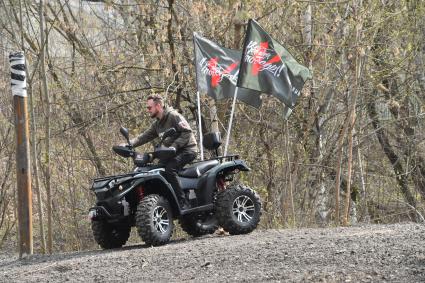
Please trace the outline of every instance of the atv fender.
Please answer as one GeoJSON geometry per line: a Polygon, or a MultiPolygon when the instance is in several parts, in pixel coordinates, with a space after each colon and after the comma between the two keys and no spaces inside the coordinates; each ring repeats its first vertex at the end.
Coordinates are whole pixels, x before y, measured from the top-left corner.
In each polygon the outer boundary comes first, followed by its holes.
{"type": "Polygon", "coordinates": [[[141,172],[133,176],[134,182],[132,185],[110,199],[106,201],[112,208],[120,200],[136,188],[141,185],[145,188],[145,195],[154,193],[162,195],[168,199],[173,209],[174,210],[178,211],[179,207],[178,203],[177,198],[172,187],[168,181],[160,174],[161,170],[157,170],[149,172],[141,172]]]}
{"type": "Polygon", "coordinates": [[[134,188],[138,187],[140,185],[149,184],[149,186],[144,186],[145,190],[145,195],[153,193],[163,195],[168,199],[173,207],[173,203],[178,203],[176,194],[175,194],[174,190],[171,185],[160,172],[163,170],[157,170],[153,171],[140,173],[134,176],[141,178],[135,182],[128,190],[129,192],[134,188]],[[155,186],[150,185],[154,184],[155,186]]]}
{"type": "Polygon", "coordinates": [[[221,163],[220,165],[210,169],[206,175],[202,176],[198,184],[197,191],[201,192],[199,200],[203,204],[209,204],[213,202],[213,196],[216,186],[217,176],[220,174],[225,174],[236,170],[245,171],[250,171],[250,169],[243,160],[236,159],[238,160],[229,161],[221,163]]]}

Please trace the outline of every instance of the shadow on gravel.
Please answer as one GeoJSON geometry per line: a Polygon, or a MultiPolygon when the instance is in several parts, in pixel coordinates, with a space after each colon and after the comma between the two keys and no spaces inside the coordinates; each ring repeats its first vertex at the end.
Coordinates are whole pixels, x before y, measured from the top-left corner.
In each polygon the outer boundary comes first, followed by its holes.
{"type": "Polygon", "coordinates": [[[18,259],[18,255],[16,255],[16,259],[10,258],[10,261],[0,263],[0,268],[11,266],[25,266],[43,263],[53,262],[57,263],[63,261],[79,258],[90,257],[97,255],[112,253],[116,253],[125,252],[131,250],[143,249],[150,248],[159,248],[168,246],[172,246],[184,243],[198,241],[205,239],[216,238],[220,238],[224,236],[212,235],[207,236],[194,238],[186,238],[176,239],[163,246],[154,247],[143,244],[138,244],[127,246],[121,248],[105,250],[96,250],[76,252],[62,253],[54,254],[50,255],[40,254],[35,254],[22,259],[18,259]]]}
{"type": "Polygon", "coordinates": [[[0,262],[0,268],[15,265],[31,265],[35,264],[53,262],[51,261],[58,262],[73,259],[87,257],[104,254],[122,252],[134,249],[147,248],[150,246],[144,245],[135,245],[121,248],[105,250],[96,250],[88,251],[74,252],[62,254],[61,253],[57,254],[47,255],[39,254],[35,254],[22,259],[17,259],[1,264],[0,262]]]}

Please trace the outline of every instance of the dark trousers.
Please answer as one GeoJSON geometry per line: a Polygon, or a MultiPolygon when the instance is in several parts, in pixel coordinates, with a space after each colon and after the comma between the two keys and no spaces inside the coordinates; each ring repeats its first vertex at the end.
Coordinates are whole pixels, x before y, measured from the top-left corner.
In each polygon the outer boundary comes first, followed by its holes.
{"type": "Polygon", "coordinates": [[[178,153],[174,158],[168,159],[165,163],[165,170],[164,175],[167,181],[171,184],[178,199],[181,201],[185,199],[185,196],[183,192],[180,184],[178,178],[177,172],[183,168],[183,166],[194,160],[197,154],[193,152],[183,152],[178,153]]]}

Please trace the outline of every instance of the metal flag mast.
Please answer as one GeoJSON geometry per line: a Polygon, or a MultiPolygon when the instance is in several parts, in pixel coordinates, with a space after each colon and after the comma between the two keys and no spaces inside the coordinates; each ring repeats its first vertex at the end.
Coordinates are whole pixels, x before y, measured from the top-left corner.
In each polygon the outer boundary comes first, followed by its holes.
{"type": "MultiPolygon", "coordinates": [[[[198,121],[199,137],[200,145],[201,161],[205,160],[204,159],[203,148],[203,144],[202,125],[202,120],[201,111],[200,98],[199,89],[198,78],[198,74],[196,70],[195,75],[196,75],[197,93],[197,99],[198,117],[198,121]]],[[[195,47],[195,40],[196,32],[194,32],[193,35],[193,43],[195,47]]],[[[195,62],[197,62],[196,55],[196,50],[195,53],[195,62]]]]}
{"type": "Polygon", "coordinates": [[[198,113],[198,117],[199,123],[198,121],[199,134],[200,146],[201,158],[202,162],[204,160],[203,147],[203,141],[202,130],[201,115],[200,98],[199,89],[197,92],[197,103],[198,113]]]}
{"type": "Polygon", "coordinates": [[[235,109],[236,102],[238,90],[240,88],[236,87],[233,99],[231,114],[229,122],[229,124],[227,132],[225,147],[224,154],[222,155],[226,156],[227,154],[228,147],[230,138],[231,131],[233,120],[234,113],[235,109]]]}

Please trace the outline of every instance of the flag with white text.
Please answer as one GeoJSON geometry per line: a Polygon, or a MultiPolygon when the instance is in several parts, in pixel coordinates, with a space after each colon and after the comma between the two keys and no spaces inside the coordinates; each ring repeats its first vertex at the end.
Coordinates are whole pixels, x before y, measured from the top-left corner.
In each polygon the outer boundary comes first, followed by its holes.
{"type": "Polygon", "coordinates": [[[309,69],[297,62],[294,58],[283,46],[268,35],[259,25],[255,20],[249,20],[243,48],[243,52],[237,85],[238,87],[255,90],[275,96],[288,107],[292,109],[294,107],[304,85],[305,81],[311,77],[309,69]]]}
{"type": "MultiPolygon", "coordinates": [[[[197,80],[198,91],[203,91],[216,100],[227,98],[233,98],[239,73],[240,61],[243,52],[222,47],[214,42],[213,42],[194,33],[195,60],[197,80]]],[[[260,92],[253,90],[240,88],[238,89],[237,98],[243,102],[254,107],[259,108],[262,102],[261,101],[260,92]]]]}

